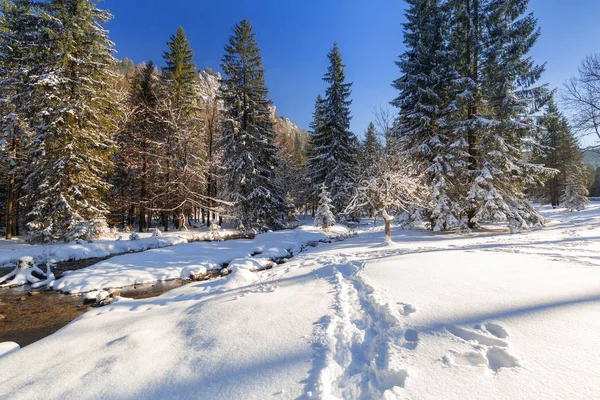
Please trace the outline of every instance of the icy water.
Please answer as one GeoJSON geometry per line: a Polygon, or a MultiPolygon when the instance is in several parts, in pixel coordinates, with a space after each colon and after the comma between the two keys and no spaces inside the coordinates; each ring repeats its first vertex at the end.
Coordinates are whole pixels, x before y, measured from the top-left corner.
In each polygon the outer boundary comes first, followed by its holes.
{"type": "MultiPolygon", "coordinates": [[[[5,316],[0,321],[0,342],[13,341],[24,347],[57,331],[85,312],[93,307],[83,304],[83,295],[66,295],[51,291],[41,291],[35,295],[29,294],[31,286],[27,285],[22,287],[0,289],[0,315],[5,316]]],[[[137,299],[154,297],[190,282],[175,280],[119,289],[122,296],[137,299]]]]}

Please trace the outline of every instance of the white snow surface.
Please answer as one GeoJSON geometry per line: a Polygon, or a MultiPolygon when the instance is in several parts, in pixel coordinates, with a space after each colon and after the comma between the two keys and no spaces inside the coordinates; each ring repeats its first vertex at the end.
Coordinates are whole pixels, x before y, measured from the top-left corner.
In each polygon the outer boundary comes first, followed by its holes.
{"type": "MultiPolygon", "coordinates": [[[[309,248],[284,264],[262,272],[249,272],[264,261],[268,248],[281,249],[306,239],[284,237],[283,244],[267,233],[263,255],[239,257],[236,242],[223,242],[221,251],[229,254],[231,274],[219,279],[189,284],[152,299],[135,300],[121,299],[115,304],[91,310],[53,335],[0,359],[0,398],[99,399],[268,399],[573,399],[597,399],[600,392],[600,317],[600,204],[594,203],[585,211],[577,213],[541,208],[550,221],[545,229],[511,236],[496,226],[470,235],[393,230],[394,243],[384,243],[382,228],[363,228],[357,237],[309,248]],[[47,379],[48,370],[61,379],[47,379]]],[[[253,246],[237,241],[247,254],[253,246]]],[[[187,253],[192,264],[197,261],[192,249],[187,253]]],[[[219,248],[210,255],[216,261],[219,248]]],[[[167,249],[185,249],[188,244],[167,249]]]]}
{"type": "MultiPolygon", "coordinates": [[[[244,239],[219,242],[198,242],[181,244],[177,246],[155,249],[140,253],[117,256],[88,267],[72,272],[57,280],[52,285],[53,289],[73,294],[160,281],[189,278],[193,274],[204,273],[208,270],[221,269],[223,264],[229,264],[229,270],[242,264],[247,265],[247,269],[260,269],[268,259],[285,257],[293,253],[298,253],[301,245],[330,238],[320,230],[312,227],[300,227],[294,230],[285,230],[261,234],[254,239],[244,239]],[[258,255],[246,261],[253,254],[258,255]]],[[[339,227],[334,235],[345,232],[347,228],[339,227]]]]}
{"type": "Polygon", "coordinates": [[[16,351],[20,349],[20,347],[17,343],[13,342],[3,342],[1,343],[0,344],[0,358],[1,358],[16,351]]]}
{"type": "MultiPolygon", "coordinates": [[[[135,233],[139,236],[139,240],[129,240],[130,233],[119,233],[120,238],[110,237],[104,237],[90,243],[84,242],[79,243],[75,242],[46,244],[29,244],[20,238],[9,240],[0,239],[0,267],[16,264],[17,260],[25,256],[31,256],[37,264],[45,264],[49,259],[56,262],[87,259],[92,258],[102,258],[117,254],[142,251],[148,249],[161,248],[185,243],[189,240],[202,240],[212,234],[205,228],[186,231],[162,232],[160,236],[155,236],[153,231],[146,233],[135,233]]],[[[219,234],[224,238],[237,232],[232,229],[222,229],[219,234]]]]}

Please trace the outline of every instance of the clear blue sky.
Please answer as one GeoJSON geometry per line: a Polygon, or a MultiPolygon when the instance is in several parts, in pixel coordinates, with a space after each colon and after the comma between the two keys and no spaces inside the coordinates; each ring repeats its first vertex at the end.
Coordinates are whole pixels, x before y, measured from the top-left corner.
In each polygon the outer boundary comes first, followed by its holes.
{"type": "MultiPolygon", "coordinates": [[[[165,43],[178,25],[182,25],[194,49],[196,65],[200,68],[209,67],[218,70],[223,51],[233,25],[243,18],[250,19],[262,52],[267,84],[278,114],[288,117],[304,128],[308,128],[316,96],[324,91],[325,85],[321,79],[327,68],[326,55],[334,41],[338,42],[344,57],[347,79],[353,83],[352,130],[361,136],[372,117],[373,108],[386,104],[397,95],[390,83],[400,75],[394,62],[403,51],[402,30],[404,2],[400,0],[231,0],[105,0],[100,7],[110,9],[115,18],[107,26],[120,58],[130,58],[136,63],[150,59],[161,65],[165,43]]],[[[531,9],[539,19],[542,35],[532,54],[537,62],[548,62],[544,81],[557,88],[577,71],[578,66],[585,55],[600,51],[600,0],[531,0],[531,9]]]]}

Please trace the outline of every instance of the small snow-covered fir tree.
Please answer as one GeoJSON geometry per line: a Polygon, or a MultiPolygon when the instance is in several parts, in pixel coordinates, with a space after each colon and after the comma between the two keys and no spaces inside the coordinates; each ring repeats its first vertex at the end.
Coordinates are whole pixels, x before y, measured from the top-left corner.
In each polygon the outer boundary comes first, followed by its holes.
{"type": "Polygon", "coordinates": [[[570,212],[581,211],[585,209],[589,203],[589,199],[586,197],[588,193],[586,188],[578,184],[567,184],[564,192],[560,200],[563,206],[570,212]]]}
{"type": "Polygon", "coordinates": [[[333,208],[331,199],[329,198],[329,194],[326,185],[323,183],[320,188],[319,200],[317,210],[315,215],[314,224],[319,227],[326,231],[332,226],[334,226],[336,223],[335,217],[333,213],[333,208]]]}
{"type": "Polygon", "coordinates": [[[229,216],[233,218],[240,229],[256,229],[261,230],[283,228],[288,209],[285,192],[278,177],[278,171],[281,161],[278,155],[279,149],[274,143],[273,122],[271,118],[271,103],[267,96],[267,88],[264,81],[264,72],[260,51],[250,24],[247,20],[243,20],[233,27],[233,34],[229,39],[229,43],[225,48],[226,53],[222,60],[222,68],[225,74],[220,94],[224,107],[221,124],[221,134],[222,180],[224,184],[221,190],[222,197],[232,205],[227,208],[229,216]]]}

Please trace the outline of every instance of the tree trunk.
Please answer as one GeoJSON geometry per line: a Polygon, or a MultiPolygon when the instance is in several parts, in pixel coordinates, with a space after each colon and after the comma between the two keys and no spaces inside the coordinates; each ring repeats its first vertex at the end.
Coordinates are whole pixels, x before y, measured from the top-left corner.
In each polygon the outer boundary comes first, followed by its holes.
{"type": "Polygon", "coordinates": [[[386,241],[388,242],[392,242],[391,231],[391,223],[394,219],[394,217],[389,215],[385,209],[382,210],[382,215],[385,223],[385,227],[386,241]]]}
{"type": "Polygon", "coordinates": [[[386,239],[387,241],[391,241],[391,221],[393,220],[387,220],[386,218],[385,223],[385,229],[386,239]]]}

